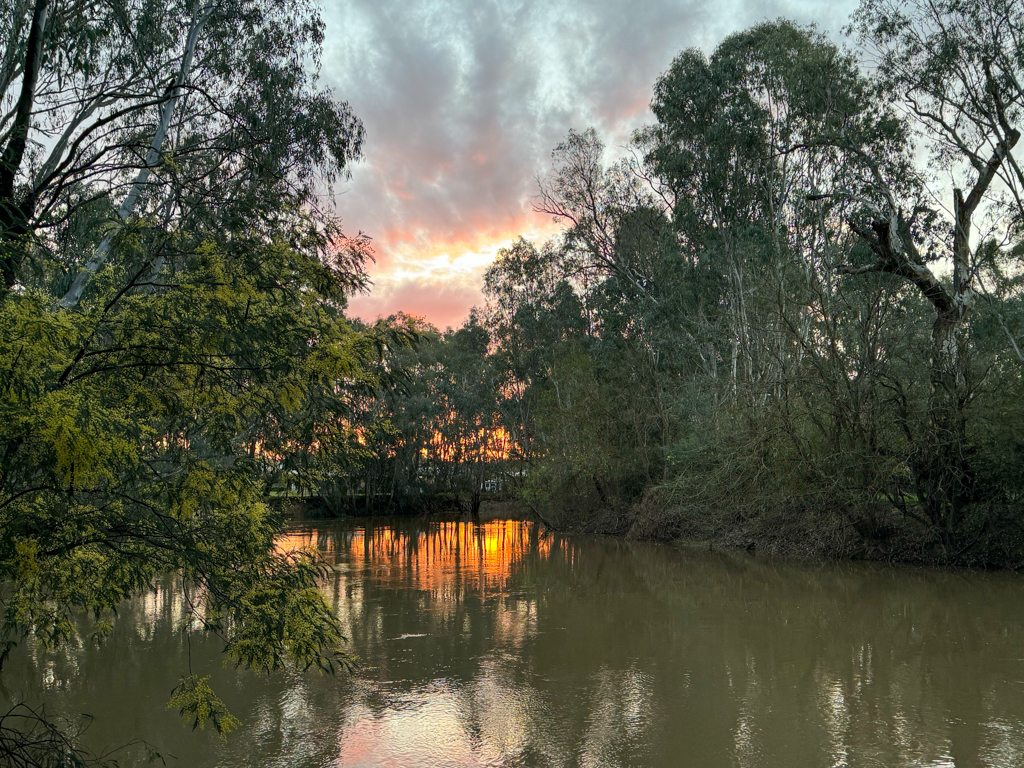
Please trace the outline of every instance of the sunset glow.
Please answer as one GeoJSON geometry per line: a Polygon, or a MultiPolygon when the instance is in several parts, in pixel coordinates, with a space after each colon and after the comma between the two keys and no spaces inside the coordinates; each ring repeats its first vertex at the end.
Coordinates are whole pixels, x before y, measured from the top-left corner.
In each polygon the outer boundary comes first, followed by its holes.
{"type": "Polygon", "coordinates": [[[500,249],[507,247],[520,235],[539,240],[551,237],[557,230],[557,226],[539,213],[519,216],[497,231],[491,231],[484,222],[481,231],[467,231],[463,236],[431,242],[429,232],[386,232],[374,241],[377,262],[370,269],[374,285],[369,293],[353,297],[349,304],[350,314],[369,321],[399,312],[423,317],[440,329],[461,324],[472,306],[484,304],[481,289],[484,272],[495,259],[500,249]]]}
{"type": "MultiPolygon", "coordinates": [[[[412,588],[428,592],[436,599],[458,599],[466,591],[501,591],[514,569],[533,548],[544,559],[553,554],[556,543],[551,533],[515,520],[503,520],[478,524],[445,521],[432,524],[428,530],[411,534],[406,530],[384,526],[376,527],[369,525],[358,528],[345,537],[338,537],[330,526],[294,530],[281,536],[276,543],[279,552],[295,551],[305,547],[315,547],[330,563],[344,562],[349,572],[357,573],[367,568],[387,569],[376,576],[377,580],[398,588],[412,588]]],[[[566,553],[567,560],[572,561],[571,553],[566,553]]]]}
{"type": "Polygon", "coordinates": [[[461,324],[472,306],[482,304],[482,274],[499,249],[521,235],[543,242],[557,230],[548,216],[532,212],[538,177],[549,171],[551,151],[570,131],[595,127],[607,140],[609,160],[623,153],[633,130],[653,120],[649,107],[652,85],[679,51],[691,45],[709,49],[727,34],[764,19],[787,15],[836,32],[845,24],[854,1],[825,4],[807,0],[707,4],[661,0],[640,4],[618,1],[584,4],[563,0],[534,4],[482,4],[465,0],[443,4],[398,5],[366,0],[329,0],[325,5],[326,37],[322,74],[339,98],[348,101],[367,129],[363,160],[352,167],[352,179],[334,191],[337,208],[347,232],[361,231],[372,237],[376,261],[371,267],[372,291],[350,301],[350,314],[369,320],[399,311],[422,316],[441,329],[461,324]]]}

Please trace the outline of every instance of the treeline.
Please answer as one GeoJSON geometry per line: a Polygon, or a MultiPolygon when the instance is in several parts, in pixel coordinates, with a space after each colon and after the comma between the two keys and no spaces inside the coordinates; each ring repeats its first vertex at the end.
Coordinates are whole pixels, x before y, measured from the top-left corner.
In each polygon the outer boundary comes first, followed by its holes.
{"type": "Polygon", "coordinates": [[[573,132],[553,151],[552,171],[542,180],[535,207],[563,223],[561,235],[543,245],[520,240],[501,253],[485,277],[486,304],[462,328],[387,358],[396,386],[372,399],[380,423],[363,477],[399,496],[444,487],[469,493],[488,477],[501,475],[537,516],[558,527],[662,538],[686,538],[790,553],[976,563],[1019,563],[1024,553],[1024,353],[1024,261],[1024,173],[1016,152],[1024,117],[1024,7],[1009,0],[911,2],[863,1],[849,28],[859,48],[848,52],[816,30],[784,21],[762,24],[727,38],[709,55],[686,49],[654,86],[654,124],[635,133],[625,158],[608,164],[606,149],[596,131],[573,132]],[[497,433],[506,444],[499,457],[482,448],[497,433]],[[455,453],[441,462],[431,446],[437,439],[455,453]]]}
{"type": "Polygon", "coordinates": [[[370,514],[404,512],[464,511],[478,516],[484,490],[503,488],[511,470],[508,459],[511,446],[502,415],[496,411],[496,370],[489,353],[489,333],[474,318],[462,328],[443,334],[417,318],[399,315],[372,329],[362,327],[362,332],[389,333],[400,343],[392,343],[375,362],[366,366],[377,388],[364,389],[338,423],[349,439],[335,442],[329,451],[292,452],[282,465],[286,475],[316,493],[317,502],[327,514],[370,514]]]}

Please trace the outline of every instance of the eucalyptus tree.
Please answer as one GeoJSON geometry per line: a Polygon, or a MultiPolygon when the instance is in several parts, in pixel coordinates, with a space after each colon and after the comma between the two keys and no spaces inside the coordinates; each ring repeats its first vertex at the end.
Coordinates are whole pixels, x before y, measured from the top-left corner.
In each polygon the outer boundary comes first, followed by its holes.
{"type": "MultiPolygon", "coordinates": [[[[288,0],[184,0],[172,3],[77,2],[70,0],[9,1],[3,11],[10,23],[2,43],[0,89],[5,107],[0,120],[0,260],[6,291],[15,285],[35,246],[46,243],[53,230],[90,200],[105,197],[116,209],[108,216],[112,234],[133,215],[153,215],[178,223],[188,221],[190,203],[222,197],[228,207],[252,184],[272,188],[286,183],[289,193],[310,200],[319,174],[331,178],[358,154],[363,129],[348,107],[315,88],[308,65],[316,66],[324,27],[313,4],[288,0]]],[[[77,305],[88,279],[108,258],[111,242],[107,236],[90,253],[62,266],[68,277],[55,288],[63,293],[63,306],[77,305]]]]}
{"type": "Polygon", "coordinates": [[[616,233],[622,216],[640,207],[657,207],[659,200],[651,191],[629,162],[619,162],[607,167],[605,163],[605,147],[594,128],[580,132],[571,130],[565,140],[559,143],[552,152],[553,167],[548,175],[539,179],[539,193],[534,205],[534,211],[548,214],[565,227],[562,238],[567,258],[564,267],[586,292],[591,285],[611,276],[642,291],[645,277],[634,268],[638,265],[621,262],[616,256],[616,233]]]}
{"type": "Polygon", "coordinates": [[[432,509],[438,498],[438,484],[430,462],[444,405],[434,394],[434,377],[440,365],[441,334],[422,318],[399,313],[376,323],[377,337],[383,340],[380,358],[371,367],[377,385],[358,398],[344,420],[336,425],[342,439],[314,452],[321,469],[318,488],[322,500],[333,513],[351,512],[371,514],[432,509]]]}
{"type": "MultiPolygon", "coordinates": [[[[510,462],[520,470],[527,470],[537,451],[535,424],[538,399],[558,345],[573,335],[581,336],[585,332],[580,323],[583,313],[575,297],[568,283],[564,254],[553,241],[540,248],[520,237],[510,247],[501,249],[484,276],[484,294],[487,300],[483,321],[491,336],[493,368],[498,398],[498,409],[510,443],[510,462]],[[576,304],[575,310],[569,307],[570,302],[576,304]]],[[[519,471],[515,476],[520,479],[526,477],[526,471],[519,471]]]]}
{"type": "Polygon", "coordinates": [[[649,168],[673,193],[672,219],[694,258],[727,280],[721,298],[729,313],[726,337],[716,339],[717,354],[728,360],[732,383],[778,380],[781,355],[778,319],[779,300],[816,283],[826,300],[834,285],[836,244],[843,240],[841,211],[815,211],[808,200],[823,184],[854,188],[861,186],[857,166],[850,166],[825,139],[838,130],[854,132],[877,145],[886,141],[886,126],[870,118],[874,104],[856,62],[820,34],[785,21],[762,24],[726,38],[709,57],[697,49],[682,52],[656,84],[652,108],[659,122],[637,135],[649,168]]]}
{"type": "MultiPolygon", "coordinates": [[[[1006,270],[1020,269],[1015,250],[999,246],[1016,244],[1024,218],[1024,175],[1014,152],[1020,139],[1024,108],[1024,8],[1009,0],[892,3],[884,0],[863,0],[851,24],[864,47],[876,56],[878,92],[901,105],[914,124],[919,141],[930,151],[931,166],[941,185],[953,188],[933,201],[907,201],[893,181],[891,158],[848,145],[848,152],[873,170],[879,202],[849,224],[874,255],[871,260],[842,266],[844,274],[884,273],[894,275],[915,288],[932,305],[930,436],[915,458],[919,495],[929,518],[949,544],[954,542],[976,490],[968,433],[969,407],[978,393],[979,379],[971,364],[973,349],[971,326],[979,294],[1000,281],[1006,270]],[[983,248],[975,230],[985,226],[992,245],[983,248]],[[950,264],[951,282],[935,265],[950,264]]],[[[1020,359],[1019,344],[1004,323],[1009,350],[1020,359]]]]}
{"type": "MultiPolygon", "coordinates": [[[[485,276],[485,293],[488,299],[484,321],[493,338],[490,360],[502,424],[514,449],[510,457],[516,469],[516,487],[527,495],[535,511],[551,522],[565,522],[594,499],[599,506],[617,505],[660,476],[664,423],[658,391],[664,380],[655,362],[664,359],[654,347],[647,320],[652,285],[639,288],[613,274],[590,274],[588,280],[579,279],[579,262],[588,257],[555,240],[539,248],[522,239],[502,251],[485,276]]],[[[619,227],[632,233],[615,237],[613,256],[625,267],[644,270],[644,280],[649,282],[651,256],[639,241],[652,222],[643,218],[645,213],[668,226],[660,211],[619,212],[619,227]]]]}
{"type": "MultiPolygon", "coordinates": [[[[779,402],[778,414],[807,401],[805,415],[827,442],[814,449],[791,421],[776,424],[802,466],[833,469],[818,476],[861,476],[863,506],[886,496],[906,515],[924,523],[953,554],[975,535],[977,523],[968,521],[968,506],[993,491],[979,487],[971,459],[971,407],[977,415],[982,371],[1000,369],[1020,354],[1005,300],[1016,288],[1021,178],[1013,151],[1019,139],[1021,10],[1018,4],[984,0],[973,3],[863,3],[853,25],[865,47],[877,54],[875,76],[867,77],[856,58],[814,31],[784,21],[763,24],[725,39],[709,57],[698,51],[684,51],[657,84],[652,106],[659,123],[638,135],[649,171],[665,187],[684,250],[728,280],[720,298],[728,308],[734,372],[738,356],[753,404],[779,402]],[[1001,354],[986,340],[986,359],[978,360],[977,295],[987,294],[1006,345],[1001,354]],[[935,181],[916,161],[916,148],[932,148],[932,170],[948,174],[953,190],[947,212],[934,194],[935,181]],[[821,457],[874,457],[855,470],[821,457]],[[919,313],[931,306],[931,337],[920,333],[919,313]],[[979,223],[988,227],[987,238],[970,239],[979,223]]],[[[762,416],[765,430],[775,422],[762,416]]]]}
{"type": "Polygon", "coordinates": [[[609,165],[596,131],[573,132],[553,151],[553,169],[541,182],[535,208],[564,224],[561,235],[541,250],[522,240],[503,253],[487,275],[488,322],[509,419],[530,435],[532,492],[552,491],[591,476],[637,478],[647,488],[663,483],[696,518],[718,504],[729,527],[750,512],[832,520],[834,542],[852,528],[871,546],[898,528],[929,541],[948,557],[959,557],[978,541],[1002,547],[1016,522],[1022,488],[1008,469],[1024,447],[1012,431],[1021,384],[1023,178],[1016,155],[1023,116],[1024,8],[1007,0],[903,3],[865,0],[851,24],[872,67],[815,29],[780,20],[730,35],[709,54],[684,50],[655,85],[652,109],[658,122],[634,135],[631,158],[609,165]],[[554,320],[569,306],[577,306],[581,325],[554,320]],[[931,149],[931,167],[923,167],[921,148],[931,149]]]}
{"type": "Polygon", "coordinates": [[[468,496],[468,510],[475,519],[479,517],[482,486],[491,474],[503,475],[508,449],[506,431],[501,428],[498,405],[498,395],[492,362],[489,355],[490,335],[474,311],[463,326],[445,336],[437,373],[434,378],[434,394],[443,404],[438,427],[439,449],[433,454],[450,465],[450,486],[457,499],[461,496],[468,496]]]}

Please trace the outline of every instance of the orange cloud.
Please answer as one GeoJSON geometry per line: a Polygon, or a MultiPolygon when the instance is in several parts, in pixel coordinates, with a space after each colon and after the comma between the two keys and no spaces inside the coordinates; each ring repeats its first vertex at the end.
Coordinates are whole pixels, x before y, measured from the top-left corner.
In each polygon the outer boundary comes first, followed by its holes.
{"type": "Polygon", "coordinates": [[[369,321],[400,312],[423,317],[438,328],[457,327],[465,320],[471,307],[481,303],[480,289],[471,286],[447,285],[441,282],[426,282],[420,283],[406,282],[389,290],[356,297],[350,300],[348,314],[369,321]]]}
{"type": "Polygon", "coordinates": [[[377,263],[370,273],[375,285],[369,294],[355,297],[349,302],[349,314],[369,321],[401,311],[422,316],[441,329],[460,326],[474,305],[482,304],[481,290],[483,274],[501,249],[521,235],[541,241],[553,235],[558,227],[546,217],[532,212],[520,212],[503,219],[491,219],[481,214],[461,223],[463,230],[446,233],[409,229],[386,230],[375,240],[377,263]]]}
{"type": "Polygon", "coordinates": [[[407,189],[407,182],[404,180],[397,180],[392,183],[390,191],[393,195],[404,201],[411,201],[415,199],[415,195],[407,189]]]}
{"type": "Polygon", "coordinates": [[[457,0],[411,5],[397,0],[326,0],[323,75],[338,97],[347,100],[366,125],[365,159],[352,167],[353,177],[339,186],[333,201],[347,228],[372,235],[378,263],[372,268],[373,294],[352,301],[352,312],[371,317],[398,309],[421,312],[438,325],[460,320],[479,297],[480,276],[499,248],[519,234],[537,233],[540,241],[553,227],[544,217],[531,214],[529,200],[536,192],[535,178],[549,167],[551,150],[572,130],[595,126],[613,153],[627,143],[633,130],[654,117],[647,111],[653,84],[680,50],[695,45],[709,52],[726,34],[761,20],[782,15],[839,29],[856,0],[739,0],[726,6],[694,0],[603,0],[597,4],[566,0],[509,4],[457,0]],[[413,304],[399,307],[402,296],[413,304]]]}

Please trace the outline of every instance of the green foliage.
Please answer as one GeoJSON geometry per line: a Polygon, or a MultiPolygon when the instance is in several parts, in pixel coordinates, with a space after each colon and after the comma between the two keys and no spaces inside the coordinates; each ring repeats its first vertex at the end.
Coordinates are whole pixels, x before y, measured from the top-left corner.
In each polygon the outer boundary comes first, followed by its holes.
{"type": "MultiPolygon", "coordinates": [[[[380,388],[383,331],[353,326],[343,315],[348,295],[365,284],[366,238],[345,238],[335,218],[318,205],[318,198],[359,154],[363,127],[347,108],[315,83],[324,27],[315,7],[300,0],[245,0],[227,3],[53,4],[44,26],[45,2],[3,6],[14,26],[2,40],[4,61],[39,75],[0,80],[4,103],[29,106],[3,116],[12,128],[0,138],[0,526],[0,650],[30,641],[51,648],[78,641],[81,626],[95,643],[110,635],[119,603],[148,590],[165,574],[177,574],[188,597],[184,629],[219,635],[231,663],[267,673],[286,664],[329,671],[347,662],[337,619],[318,590],[327,572],[315,552],[275,552],[283,521],[268,501],[272,492],[296,481],[309,485],[321,477],[328,457],[341,464],[361,455],[350,429],[358,401],[380,388]],[[88,278],[73,302],[65,292],[76,274],[88,278]],[[42,59],[28,43],[29,32],[41,40],[42,59]],[[156,157],[138,174],[145,147],[156,157]],[[25,150],[45,133],[45,150],[25,150]],[[161,118],[171,138],[159,142],[161,118]]],[[[171,704],[198,727],[209,721],[223,734],[236,724],[203,678],[190,675],[175,692],[171,704]]]]}
{"type": "Polygon", "coordinates": [[[206,610],[225,616],[222,625],[207,621],[207,628],[223,632],[236,662],[259,669],[274,669],[287,657],[304,666],[328,666],[338,640],[335,621],[314,590],[321,571],[310,553],[281,557],[270,551],[280,523],[262,499],[288,456],[316,452],[317,425],[337,420],[347,409],[373,347],[309,287],[325,268],[277,244],[233,243],[228,253],[206,238],[175,271],[173,290],[122,295],[117,305],[92,305],[80,313],[56,313],[38,291],[9,297],[0,308],[0,356],[7,371],[0,444],[4,456],[0,513],[6,535],[0,543],[0,571],[15,585],[5,601],[4,635],[12,639],[29,631],[50,646],[73,638],[72,610],[77,607],[101,616],[128,596],[147,587],[161,571],[178,570],[202,592],[206,610]]]}
{"type": "Polygon", "coordinates": [[[503,475],[510,444],[499,420],[500,399],[493,362],[489,358],[490,336],[475,315],[461,328],[442,333],[411,318],[400,316],[389,318],[376,332],[389,338],[379,370],[380,389],[360,400],[348,424],[357,449],[348,460],[333,457],[318,486],[324,501],[335,513],[432,510],[446,507],[478,513],[483,482],[503,475]]]}
{"type": "Polygon", "coordinates": [[[191,721],[193,730],[204,728],[208,720],[214,729],[223,739],[241,724],[235,717],[228,712],[223,702],[213,691],[208,682],[209,677],[188,676],[183,678],[173,691],[167,706],[168,709],[178,709],[186,725],[191,721]]]}
{"type": "Polygon", "coordinates": [[[1018,45],[1021,11],[1004,2],[904,4],[867,0],[853,20],[863,45],[884,54],[874,77],[819,31],[780,19],[727,37],[711,54],[684,50],[655,85],[652,107],[658,122],[634,135],[633,158],[605,168],[602,143],[595,131],[573,132],[553,152],[554,170],[541,184],[537,208],[565,224],[561,236],[540,248],[522,240],[501,253],[485,277],[486,322],[503,427],[526,445],[523,496],[549,524],[650,536],[687,536],[806,554],[1013,563],[1022,559],[1019,422],[1021,374],[1020,252],[1008,244],[1019,236],[1019,198],[990,191],[994,171],[1008,189],[1020,189],[1019,171],[999,154],[1016,143],[1021,104],[1018,45]],[[959,173],[971,195],[957,191],[957,226],[944,221],[911,143],[923,139],[934,147],[933,167],[959,173]],[[1003,236],[968,249],[972,218],[984,200],[988,225],[1003,236]],[[940,265],[953,256],[952,285],[940,265]],[[921,121],[915,136],[907,112],[921,121]]]}

